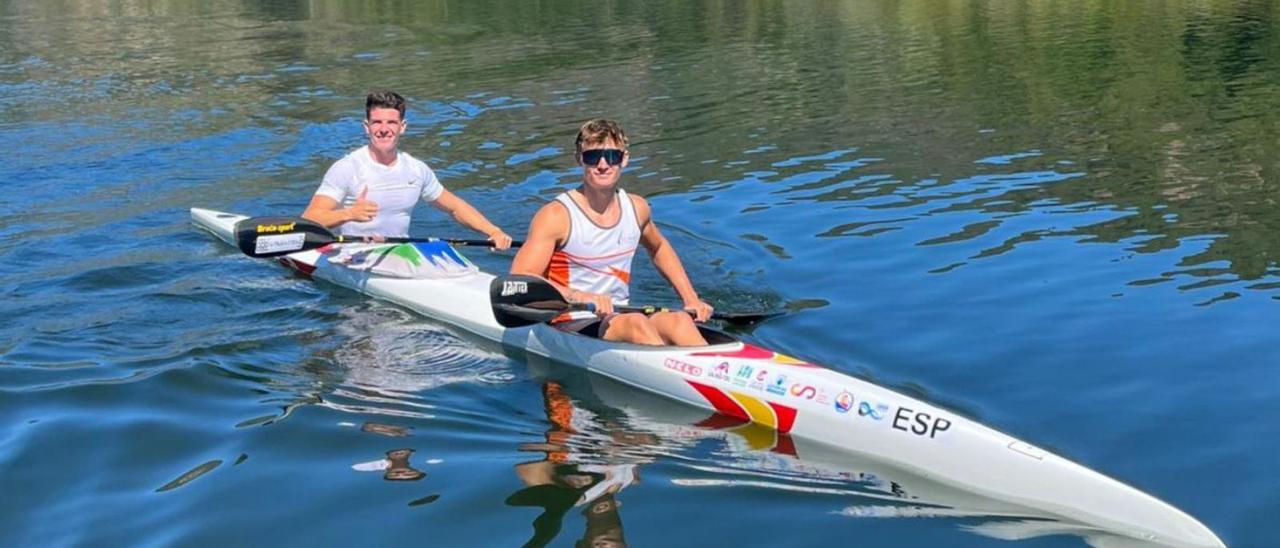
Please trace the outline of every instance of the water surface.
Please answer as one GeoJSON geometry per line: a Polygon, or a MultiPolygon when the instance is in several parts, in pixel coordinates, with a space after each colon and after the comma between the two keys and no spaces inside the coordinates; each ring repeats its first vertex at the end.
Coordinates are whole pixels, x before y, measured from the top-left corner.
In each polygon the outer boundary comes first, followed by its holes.
{"type": "MultiPolygon", "coordinates": [[[[1232,546],[1267,546],[1277,535],[1280,389],[1274,369],[1280,286],[1280,163],[1277,159],[1280,26],[1272,2],[766,2],[202,2],[0,2],[0,279],[0,536],[11,545],[568,545],[595,538],[641,546],[765,545],[1002,545],[980,519],[923,510],[864,465],[833,472],[752,444],[753,434],[695,426],[702,418],[574,371],[528,360],[407,312],[245,258],[189,226],[187,207],[206,207],[256,215],[300,213],[329,163],[360,144],[363,95],[372,88],[392,87],[411,99],[406,150],[431,164],[443,182],[518,236],[540,204],[577,181],[570,150],[579,123],[597,115],[619,119],[633,138],[626,188],[647,197],[703,295],[722,309],[788,306],[796,312],[745,334],[753,341],[935,402],[1129,483],[1198,517],[1232,546]],[[626,484],[626,488],[579,506],[580,485],[626,484]],[[568,405],[579,421],[567,428],[550,411],[568,405]]],[[[661,277],[644,265],[638,267],[635,301],[672,303],[661,277]]],[[[459,236],[451,222],[424,205],[413,222],[415,235],[459,236]]],[[[1019,546],[1080,546],[1076,535],[1023,538],[1019,546]]],[[[486,270],[504,270],[509,256],[468,252],[486,270]]]]}

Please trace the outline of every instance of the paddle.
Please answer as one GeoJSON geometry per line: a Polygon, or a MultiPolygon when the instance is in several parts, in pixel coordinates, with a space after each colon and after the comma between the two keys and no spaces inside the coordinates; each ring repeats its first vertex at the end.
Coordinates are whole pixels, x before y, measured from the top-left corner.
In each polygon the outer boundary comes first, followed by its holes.
{"type": "MultiPolygon", "coordinates": [[[[495,318],[499,324],[505,327],[518,327],[550,321],[564,312],[590,310],[595,309],[590,303],[569,303],[553,285],[540,277],[524,275],[497,276],[490,284],[490,298],[495,318]]],[[[716,311],[711,315],[712,319],[738,324],[748,324],[783,315],[781,311],[749,313],[740,312],[730,313],[716,311]]],[[[689,311],[649,306],[615,306],[615,312],[639,312],[647,315],[667,311],[689,311]]]]}
{"type": "MultiPolygon", "coordinates": [[[[322,225],[305,219],[285,216],[267,216],[240,220],[235,226],[235,239],[240,250],[247,255],[260,258],[274,257],[317,248],[334,243],[354,243],[363,242],[363,238],[338,236],[322,225]]],[[[392,237],[381,239],[385,243],[404,243],[442,241],[455,246],[469,246],[492,247],[493,243],[488,240],[417,238],[392,237]]],[[[523,242],[513,241],[511,247],[519,247],[523,242]]]]}

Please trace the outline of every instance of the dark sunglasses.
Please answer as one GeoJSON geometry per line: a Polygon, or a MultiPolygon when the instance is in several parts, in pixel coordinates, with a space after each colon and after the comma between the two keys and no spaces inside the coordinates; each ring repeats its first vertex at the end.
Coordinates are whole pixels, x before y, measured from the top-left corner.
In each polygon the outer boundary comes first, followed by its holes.
{"type": "Polygon", "coordinates": [[[583,164],[590,166],[598,165],[601,158],[604,158],[607,164],[611,166],[616,166],[621,164],[625,154],[623,150],[617,149],[594,149],[592,150],[582,150],[581,155],[583,164]]]}

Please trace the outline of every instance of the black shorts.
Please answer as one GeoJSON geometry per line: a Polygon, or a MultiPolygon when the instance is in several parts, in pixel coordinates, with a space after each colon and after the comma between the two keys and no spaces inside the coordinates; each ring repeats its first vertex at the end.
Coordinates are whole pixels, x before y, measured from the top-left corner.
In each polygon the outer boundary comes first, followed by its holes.
{"type": "Polygon", "coordinates": [[[552,324],[555,327],[563,331],[574,332],[594,338],[602,338],[604,334],[604,329],[608,321],[613,315],[604,318],[596,317],[591,317],[569,320],[552,324]]]}

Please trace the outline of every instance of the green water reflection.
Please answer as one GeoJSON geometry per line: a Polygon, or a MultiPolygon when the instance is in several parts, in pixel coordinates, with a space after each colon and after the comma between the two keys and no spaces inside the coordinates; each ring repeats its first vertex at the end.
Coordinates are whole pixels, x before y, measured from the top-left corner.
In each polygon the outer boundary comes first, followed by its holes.
{"type": "MultiPolygon", "coordinates": [[[[888,194],[918,206],[936,199],[918,191],[921,183],[958,189],[941,206],[858,220],[896,226],[943,212],[972,211],[988,218],[918,240],[928,246],[987,235],[1007,218],[1053,205],[1113,213],[1002,233],[974,259],[1000,254],[1027,242],[1058,236],[1086,242],[1123,242],[1132,253],[1179,252],[1178,268],[1132,280],[1137,286],[1188,277],[1205,285],[1256,280],[1250,289],[1276,289],[1277,255],[1277,79],[1274,7],[1270,2],[772,2],[202,2],[61,2],[8,4],[0,31],[4,63],[0,120],[7,125],[47,123],[72,117],[117,129],[98,136],[107,142],[124,134],[166,143],[219,134],[249,122],[280,137],[357,117],[352,101],[373,85],[401,88],[421,101],[415,129],[472,158],[464,185],[502,186],[562,166],[549,159],[511,166],[510,153],[563,143],[577,120],[596,113],[623,116],[650,156],[637,189],[651,194],[726,187],[753,178],[769,183],[800,175],[804,190],[841,190],[797,199],[857,203],[888,194]],[[956,183],[1009,172],[1011,164],[1021,173],[1049,170],[1069,176],[1052,184],[1006,185],[978,194],[956,183]],[[797,156],[854,150],[864,165],[812,165],[794,171],[778,165],[797,156]],[[1200,236],[1207,244],[1180,247],[1200,236]]],[[[826,216],[811,236],[849,236],[848,220],[826,216]]],[[[265,153],[281,153],[285,145],[268,136],[265,153]]],[[[324,158],[302,160],[308,172],[318,170],[324,158]]]]}

